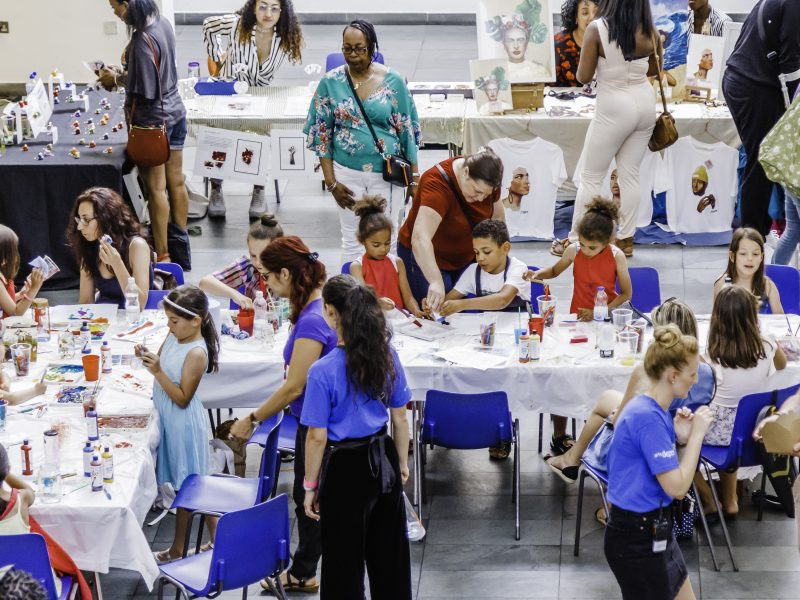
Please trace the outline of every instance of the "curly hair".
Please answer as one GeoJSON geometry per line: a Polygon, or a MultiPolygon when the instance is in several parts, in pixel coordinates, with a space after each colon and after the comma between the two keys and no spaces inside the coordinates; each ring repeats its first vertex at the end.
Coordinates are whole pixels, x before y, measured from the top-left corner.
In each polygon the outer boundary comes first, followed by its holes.
{"type": "Polygon", "coordinates": [[[567,0],[562,4],[561,11],[561,22],[562,30],[566,32],[571,32],[578,28],[577,16],[580,5],[584,2],[589,2],[598,5],[599,0],[567,0]]]}
{"type": "Polygon", "coordinates": [[[363,244],[366,240],[377,232],[387,230],[392,231],[393,227],[391,219],[385,214],[386,204],[386,200],[380,196],[365,196],[353,206],[354,215],[359,218],[357,232],[357,240],[363,244]]]}
{"type": "Polygon", "coordinates": [[[27,572],[12,568],[3,574],[0,580],[0,598],[7,600],[46,600],[48,596],[45,590],[37,580],[27,572]]]}
{"type": "Polygon", "coordinates": [[[247,238],[259,240],[272,240],[278,237],[282,237],[284,233],[282,228],[274,214],[270,213],[264,213],[249,227],[247,238]]]}
{"type": "Polygon", "coordinates": [[[610,241],[613,234],[615,221],[618,219],[619,211],[613,201],[599,196],[593,199],[586,207],[586,212],[577,226],[577,233],[587,240],[596,242],[607,243],[610,241]]]}
{"type": "Polygon", "coordinates": [[[355,29],[361,32],[365,37],[367,44],[368,54],[371,60],[373,61],[379,49],[377,35],[374,26],[368,21],[361,19],[354,19],[343,29],[342,36],[347,29],[355,29]]]}
{"type": "Polygon", "coordinates": [[[510,238],[508,228],[505,222],[497,219],[486,219],[476,225],[472,232],[472,240],[480,238],[493,240],[498,246],[502,246],[505,242],[510,242],[510,238]]]}
{"type": "Polygon", "coordinates": [[[271,272],[279,273],[282,269],[288,269],[291,279],[291,289],[289,298],[291,306],[290,323],[295,324],[313,292],[321,287],[326,278],[326,270],[324,265],[318,258],[317,254],[312,252],[298,236],[286,236],[277,238],[270,243],[261,253],[260,260],[264,268],[271,272]]]}
{"type": "MultiPolygon", "coordinates": [[[[301,51],[305,44],[299,19],[297,17],[291,0],[279,0],[281,7],[281,13],[274,32],[280,37],[280,49],[284,51],[292,64],[300,63],[302,59],[301,51]]],[[[249,43],[256,23],[255,8],[258,0],[248,0],[245,4],[236,14],[241,16],[237,33],[238,41],[242,44],[249,43]]]]}
{"type": "Polygon", "coordinates": [[[95,187],[86,190],[76,198],[72,211],[72,219],[68,222],[67,236],[75,254],[79,266],[93,276],[99,276],[99,242],[89,241],[81,234],[75,221],[79,213],[79,206],[86,201],[92,204],[99,235],[107,234],[113,239],[113,245],[120,254],[126,266],[130,271],[129,254],[130,243],[136,236],[148,240],[145,231],[137,221],[133,212],[117,192],[109,188],[95,187]]]}
{"type": "Polygon", "coordinates": [[[322,293],[324,303],[333,307],[339,315],[346,358],[346,370],[349,383],[358,390],[364,392],[368,397],[380,400],[383,404],[387,406],[396,377],[395,362],[390,349],[391,331],[388,326],[374,291],[369,287],[359,284],[351,275],[336,275],[325,284],[322,293]]]}

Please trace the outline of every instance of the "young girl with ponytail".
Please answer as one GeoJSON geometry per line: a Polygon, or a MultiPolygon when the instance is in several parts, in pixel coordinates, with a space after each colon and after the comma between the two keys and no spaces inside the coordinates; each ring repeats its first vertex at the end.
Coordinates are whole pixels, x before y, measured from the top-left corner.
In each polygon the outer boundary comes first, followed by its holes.
{"type": "MultiPolygon", "coordinates": [[[[203,374],[214,372],[218,369],[219,340],[208,309],[208,298],[197,286],[183,285],[173,290],[164,298],[163,305],[170,333],[156,354],[141,345],[136,345],[136,353],[141,356],[144,366],[154,377],[153,400],[159,415],[160,439],[157,456],[157,481],[159,485],[169,483],[178,491],[184,480],[191,474],[205,475],[208,467],[208,435],[205,411],[196,392],[203,374]]],[[[178,509],[174,539],[170,548],[154,554],[158,563],[172,562],[182,556],[189,511],[178,509]]],[[[213,523],[208,523],[213,537],[213,523]]]]}

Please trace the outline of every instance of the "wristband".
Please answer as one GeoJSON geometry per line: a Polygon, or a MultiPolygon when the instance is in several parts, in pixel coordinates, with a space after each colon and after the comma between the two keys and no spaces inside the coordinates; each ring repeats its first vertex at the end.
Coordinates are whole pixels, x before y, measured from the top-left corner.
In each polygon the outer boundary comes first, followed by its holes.
{"type": "Polygon", "coordinates": [[[313,491],[317,490],[318,486],[318,481],[310,482],[304,478],[303,481],[303,489],[306,491],[313,491]]]}
{"type": "Polygon", "coordinates": [[[259,421],[256,417],[254,412],[249,413],[249,419],[251,423],[256,425],[260,425],[261,421],[259,421]]]}
{"type": "Polygon", "coordinates": [[[414,181],[413,181],[409,183],[409,187],[416,187],[420,184],[418,182],[414,181]]]}
{"type": "Polygon", "coordinates": [[[331,185],[326,185],[326,190],[329,192],[333,192],[336,187],[337,187],[338,183],[338,181],[334,181],[331,185]]]}

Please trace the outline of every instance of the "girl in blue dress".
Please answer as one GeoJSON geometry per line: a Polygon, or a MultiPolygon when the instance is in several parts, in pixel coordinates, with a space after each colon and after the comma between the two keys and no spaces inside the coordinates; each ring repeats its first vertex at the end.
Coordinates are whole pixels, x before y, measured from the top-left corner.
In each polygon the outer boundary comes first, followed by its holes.
{"type": "MultiPolygon", "coordinates": [[[[138,344],[136,350],[147,370],[154,375],[153,400],[159,415],[160,441],[157,453],[157,481],[159,486],[169,482],[178,491],[184,480],[191,474],[205,475],[208,467],[208,435],[203,406],[196,392],[203,374],[215,372],[218,367],[219,340],[208,309],[208,299],[197,286],[183,285],[169,293],[164,299],[164,308],[170,332],[158,352],[154,353],[138,344]]],[[[181,558],[190,513],[184,509],[178,508],[175,533],[172,544],[168,549],[154,553],[157,562],[164,563],[181,558]]],[[[213,536],[213,523],[209,523],[209,528],[213,536]]]]}

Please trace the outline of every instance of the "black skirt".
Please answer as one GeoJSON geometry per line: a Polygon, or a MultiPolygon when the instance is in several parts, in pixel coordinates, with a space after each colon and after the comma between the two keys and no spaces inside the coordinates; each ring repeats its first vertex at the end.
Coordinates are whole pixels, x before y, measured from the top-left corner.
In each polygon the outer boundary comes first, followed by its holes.
{"type": "Polygon", "coordinates": [[[652,525],[653,513],[638,514],[612,507],[605,533],[604,550],[607,561],[620,586],[624,600],[674,600],[689,574],[683,556],[672,532],[672,526],[669,527],[670,534],[665,552],[653,553],[652,525]]]}

